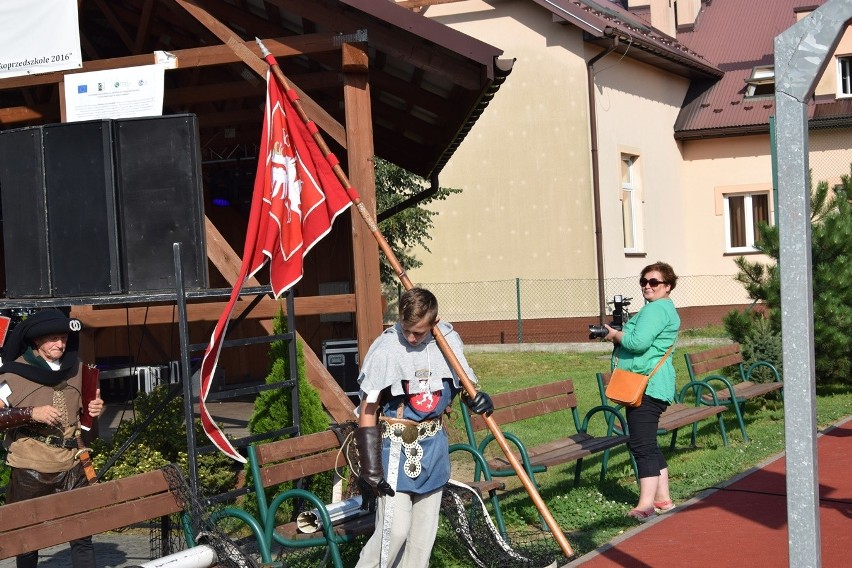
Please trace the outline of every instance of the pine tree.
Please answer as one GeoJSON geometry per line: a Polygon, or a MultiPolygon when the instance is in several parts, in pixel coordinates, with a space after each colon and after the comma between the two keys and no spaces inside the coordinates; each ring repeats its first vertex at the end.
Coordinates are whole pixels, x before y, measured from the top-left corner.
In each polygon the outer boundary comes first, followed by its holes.
{"type": "MultiPolygon", "coordinates": [[[[852,164],[849,175],[841,176],[842,184],[832,190],[826,181],[821,181],[811,193],[812,265],[816,380],[819,385],[851,381],[852,361],[852,266],[852,179],[852,164]]],[[[759,229],[760,240],[754,246],[774,260],[769,263],[751,262],[740,256],[735,261],[740,271],[735,278],[745,286],[750,298],[764,302],[771,322],[768,334],[781,334],[781,318],[780,277],[778,263],[780,252],[778,227],[761,225],[759,229]]],[[[749,317],[733,312],[725,320],[726,327],[733,339],[741,342],[754,341],[755,329],[749,317]]]]}

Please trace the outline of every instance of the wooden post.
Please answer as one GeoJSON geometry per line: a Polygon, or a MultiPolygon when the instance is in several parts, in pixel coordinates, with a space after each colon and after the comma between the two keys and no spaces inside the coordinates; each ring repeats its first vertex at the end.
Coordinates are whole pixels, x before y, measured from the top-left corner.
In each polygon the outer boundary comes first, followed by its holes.
{"type": "MultiPolygon", "coordinates": [[[[362,202],[374,218],[376,210],[374,153],[368,70],[368,56],[363,45],[344,43],[342,47],[342,64],[344,76],[345,125],[347,134],[348,168],[351,184],[358,189],[362,202]]],[[[358,219],[359,213],[352,207],[352,239],[356,304],[355,316],[359,353],[362,361],[372,341],[382,332],[382,303],[379,270],[379,253],[377,245],[366,225],[358,219]]]]}

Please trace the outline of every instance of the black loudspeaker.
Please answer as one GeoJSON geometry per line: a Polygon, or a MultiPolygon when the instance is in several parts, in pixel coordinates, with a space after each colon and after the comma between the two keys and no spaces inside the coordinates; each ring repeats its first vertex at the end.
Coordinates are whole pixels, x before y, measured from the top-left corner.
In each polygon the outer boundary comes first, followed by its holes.
{"type": "Polygon", "coordinates": [[[0,132],[0,194],[2,201],[4,249],[6,273],[6,295],[10,298],[47,297],[51,296],[50,271],[48,256],[46,191],[44,174],[43,133],[41,126],[0,132]]]}
{"type": "Polygon", "coordinates": [[[114,175],[112,155],[111,122],[107,120],[97,120],[49,125],[43,127],[48,220],[48,244],[52,294],[57,297],[113,294],[122,292],[121,286],[114,175]]]}
{"type": "Polygon", "coordinates": [[[148,118],[117,119],[113,123],[120,234],[124,284],[128,292],[175,289],[173,242],[182,242],[181,255],[184,286],[189,289],[208,288],[208,281],[201,173],[201,162],[196,115],[182,114],[148,118]]]}

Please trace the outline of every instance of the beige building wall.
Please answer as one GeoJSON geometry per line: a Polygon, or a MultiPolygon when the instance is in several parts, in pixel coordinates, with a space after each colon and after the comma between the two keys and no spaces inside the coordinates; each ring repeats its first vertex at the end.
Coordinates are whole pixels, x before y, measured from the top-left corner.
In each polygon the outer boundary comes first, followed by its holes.
{"type": "Polygon", "coordinates": [[[668,261],[682,274],[688,257],[684,238],[688,228],[678,211],[683,207],[684,199],[681,150],[673,137],[673,127],[688,86],[687,80],[616,54],[611,54],[595,64],[596,110],[598,126],[601,202],[603,225],[605,276],[609,278],[637,276],[643,267],[656,260],[668,261]],[[622,219],[622,156],[635,158],[635,191],[638,195],[634,203],[637,229],[635,251],[626,252],[622,219]]]}
{"type": "Polygon", "coordinates": [[[513,71],[441,173],[440,186],[463,188],[463,192],[433,206],[438,213],[428,246],[431,252],[414,251],[425,266],[410,273],[413,281],[421,283],[472,282],[520,278],[541,279],[595,278],[595,257],[584,43],[579,29],[554,24],[548,12],[530,2],[498,2],[493,5],[477,1],[467,1],[430,7],[427,16],[504,50],[504,56],[517,58],[513,71]]]}
{"type": "MultiPolygon", "coordinates": [[[[595,307],[598,301],[588,97],[585,62],[598,54],[598,48],[586,43],[577,27],[555,24],[549,12],[527,0],[467,1],[431,6],[425,15],[504,50],[505,57],[516,57],[515,68],[441,174],[440,185],[463,188],[464,192],[434,206],[438,214],[429,247],[432,252],[414,251],[425,266],[410,273],[413,281],[424,284],[473,283],[469,294],[451,298],[466,319],[493,319],[498,310],[510,319],[516,311],[513,295],[514,280],[569,280],[569,290],[543,285],[536,288],[536,306],[523,306],[524,313],[550,317],[595,307]]],[[[679,306],[749,302],[741,285],[734,282],[736,254],[725,251],[724,195],[767,191],[772,208],[772,174],[768,134],[676,142],[673,127],[688,86],[688,80],[612,53],[594,65],[604,266],[608,297],[617,292],[638,296],[638,290],[623,290],[642,267],[658,259],[670,262],[680,276],[695,277],[677,293],[679,306]],[[626,254],[622,226],[621,155],[635,156],[639,198],[636,251],[626,254]]],[[[839,175],[849,170],[848,137],[838,129],[812,132],[810,161],[816,178],[839,184],[839,175]]],[[[837,53],[852,53],[852,43],[843,41],[837,53]]],[[[836,90],[834,64],[825,72],[832,75],[830,93],[836,90]]],[[[749,260],[768,261],[764,254],[748,253],[749,260]]],[[[521,290],[522,303],[532,295],[521,290]]]]}
{"type": "MultiPolygon", "coordinates": [[[[769,135],[753,135],[720,139],[692,140],[683,143],[684,205],[682,212],[685,224],[690,228],[687,234],[687,257],[683,272],[696,275],[736,274],[737,270],[734,260],[740,254],[725,254],[725,228],[722,203],[725,194],[731,194],[764,191],[770,192],[770,205],[771,209],[772,172],[769,139],[769,135]]],[[[753,253],[747,255],[752,260],[768,260],[764,255],[753,253]]],[[[769,214],[774,219],[774,211],[769,214]]]]}
{"type": "MultiPolygon", "coordinates": [[[[586,64],[600,50],[584,42],[577,27],[555,25],[549,13],[529,1],[488,3],[468,1],[430,7],[426,15],[504,50],[505,56],[517,58],[514,70],[439,177],[442,186],[464,188],[464,193],[434,206],[439,213],[428,247],[433,252],[415,251],[424,266],[411,272],[415,282],[434,283],[513,279],[588,279],[597,277],[586,64]]],[[[684,230],[680,217],[670,212],[681,199],[680,151],[671,131],[688,85],[687,80],[612,53],[595,64],[595,94],[598,131],[605,276],[610,277],[634,276],[650,257],[675,260],[686,255],[682,238],[671,239],[684,230]],[[622,227],[621,153],[635,155],[641,175],[641,201],[638,205],[640,253],[625,255],[622,227]],[[666,231],[647,229],[665,225],[666,231]]]]}

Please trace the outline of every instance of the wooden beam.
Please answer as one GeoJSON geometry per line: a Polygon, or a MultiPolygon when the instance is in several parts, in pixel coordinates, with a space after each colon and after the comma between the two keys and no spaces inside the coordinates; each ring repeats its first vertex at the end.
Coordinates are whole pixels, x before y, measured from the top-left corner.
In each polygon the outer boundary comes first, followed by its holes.
{"type": "MultiPolygon", "coordinates": [[[[106,328],[142,325],[174,324],[176,315],[173,306],[168,305],[137,307],[112,307],[95,309],[90,306],[72,306],[72,314],[83,322],[85,328],[106,328]]],[[[295,298],[296,316],[317,315],[332,313],[353,313],[356,308],[355,294],[304,297],[295,298]]],[[[187,304],[188,320],[194,322],[202,321],[217,322],[228,302],[207,302],[187,304]]],[[[286,314],[286,306],[283,302],[267,297],[256,306],[246,317],[251,320],[272,320],[282,308],[286,314]]],[[[234,317],[240,312],[241,308],[238,302],[234,317]]]]}
{"type": "MultiPolygon", "coordinates": [[[[343,51],[343,68],[354,70],[344,74],[344,99],[345,119],[348,141],[348,161],[351,184],[358,189],[362,202],[374,219],[376,214],[375,171],[370,88],[365,46],[350,43],[343,51]]],[[[359,354],[363,358],[373,340],[382,333],[381,295],[378,246],[370,230],[355,209],[351,207],[352,223],[352,241],[354,272],[354,284],[356,296],[356,324],[359,354]]]]}
{"type": "Polygon", "coordinates": [[[478,64],[436,57],[437,44],[414,37],[409,41],[402,40],[385,26],[370,24],[370,19],[360,18],[356,11],[349,11],[345,17],[336,8],[330,7],[329,3],[312,0],[266,0],[290,12],[298,14],[328,29],[341,31],[342,26],[363,28],[368,30],[370,45],[413,65],[435,73],[467,89],[477,91],[481,89],[488,80],[478,64]]]}
{"type": "MultiPolygon", "coordinates": [[[[194,0],[174,0],[223,42],[245,63],[264,79],[269,66],[260,57],[259,47],[253,42],[249,45],[241,40],[233,31],[220,22],[194,0]]],[[[346,148],[346,136],[343,127],[327,112],[294,84],[290,83],[299,95],[303,107],[316,124],[343,147],[346,148]]]]}
{"type": "MultiPolygon", "coordinates": [[[[205,214],[205,224],[207,251],[207,256],[225,279],[232,285],[237,282],[241,271],[242,261],[226,240],[205,214]]],[[[249,286],[258,286],[261,284],[251,276],[245,284],[249,286]]]]}
{"type": "MultiPolygon", "coordinates": [[[[65,75],[76,73],[149,65],[155,63],[154,53],[90,61],[85,61],[81,69],[71,69],[58,72],[7,78],[0,81],[0,90],[15,89],[39,85],[58,84],[63,80],[65,75]]],[[[301,36],[290,36],[266,39],[263,42],[275,57],[288,57],[339,50],[340,46],[333,41],[337,34],[326,32],[301,36]]],[[[242,60],[226,45],[209,46],[170,51],[176,58],[177,67],[182,69],[198,67],[215,66],[237,63],[242,60]]],[[[246,47],[260,56],[260,52],[255,42],[245,42],[246,47]]]]}

